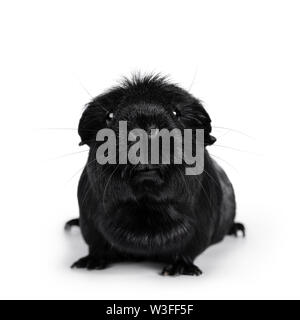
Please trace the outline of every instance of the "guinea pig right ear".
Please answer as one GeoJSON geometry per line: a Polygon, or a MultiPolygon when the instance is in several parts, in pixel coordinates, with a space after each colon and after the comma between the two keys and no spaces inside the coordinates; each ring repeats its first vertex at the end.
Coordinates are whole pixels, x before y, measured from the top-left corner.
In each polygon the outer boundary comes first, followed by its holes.
{"type": "Polygon", "coordinates": [[[92,142],[96,140],[96,136],[97,132],[101,127],[101,124],[98,117],[97,116],[97,112],[96,107],[92,104],[88,104],[80,119],[78,129],[78,133],[81,139],[79,146],[88,145],[89,147],[92,143],[92,142]]]}
{"type": "Polygon", "coordinates": [[[84,111],[80,120],[78,128],[78,132],[81,138],[80,146],[85,145],[89,146],[96,141],[96,136],[98,131],[104,127],[105,127],[106,117],[109,110],[113,110],[119,103],[123,96],[123,88],[116,87],[109,91],[94,98],[86,107],[84,111]]]}

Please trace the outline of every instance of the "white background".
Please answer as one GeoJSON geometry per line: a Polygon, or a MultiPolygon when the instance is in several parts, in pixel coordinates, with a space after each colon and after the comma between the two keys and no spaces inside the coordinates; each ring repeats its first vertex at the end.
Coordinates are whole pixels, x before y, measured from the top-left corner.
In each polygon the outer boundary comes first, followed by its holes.
{"type": "Polygon", "coordinates": [[[300,46],[299,42],[300,20],[300,1],[253,0],[249,1],[188,1],[164,0],[140,1],[15,1],[11,0],[0,3],[0,89],[1,170],[0,177],[1,199],[0,224],[0,298],[55,299],[245,299],[300,298],[300,268],[299,245],[300,214],[299,209],[299,170],[300,46]],[[214,128],[214,133],[219,139],[216,146],[210,149],[230,176],[235,186],[238,203],[238,220],[246,224],[248,230],[247,239],[227,238],[224,242],[209,249],[195,261],[205,274],[198,278],[190,277],[164,278],[158,275],[161,266],[149,264],[119,264],[100,272],[72,271],[68,268],[75,260],[86,254],[87,248],[76,231],[66,235],[62,230],[66,219],[78,216],[76,189],[79,176],[87,156],[86,152],[65,156],[65,154],[86,150],[86,147],[78,147],[79,138],[76,129],[84,104],[93,96],[114,84],[122,76],[137,70],[162,72],[204,101],[216,127],[227,127],[238,131],[214,128]]]}

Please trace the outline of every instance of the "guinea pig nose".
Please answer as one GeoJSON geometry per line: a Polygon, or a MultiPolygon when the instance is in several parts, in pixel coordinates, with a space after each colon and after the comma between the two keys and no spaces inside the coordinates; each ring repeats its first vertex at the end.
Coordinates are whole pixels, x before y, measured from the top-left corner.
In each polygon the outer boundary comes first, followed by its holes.
{"type": "Polygon", "coordinates": [[[159,129],[155,127],[149,127],[147,131],[148,135],[149,138],[152,139],[153,139],[158,136],[159,132],[159,129]]]}

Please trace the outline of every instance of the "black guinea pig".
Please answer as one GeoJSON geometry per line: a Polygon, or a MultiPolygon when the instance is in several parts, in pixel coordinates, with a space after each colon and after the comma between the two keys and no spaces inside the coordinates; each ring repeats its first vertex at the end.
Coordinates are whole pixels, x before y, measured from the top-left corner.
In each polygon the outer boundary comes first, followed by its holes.
{"type": "Polygon", "coordinates": [[[81,176],[78,188],[78,198],[81,218],[67,222],[66,229],[79,224],[82,234],[89,247],[89,254],[73,264],[72,268],[103,269],[112,263],[124,261],[153,261],[165,264],[161,275],[201,275],[201,271],[193,262],[196,257],[211,245],[221,241],[227,235],[237,235],[240,230],[245,236],[245,229],[243,225],[235,222],[236,206],[233,187],[222,168],[210,157],[206,147],[213,144],[216,140],[211,134],[211,119],[199,100],[178,86],[171,83],[165,78],[158,75],[136,76],[131,79],[126,79],[119,85],[93,99],[87,106],[80,121],[78,129],[82,144],[88,145],[90,149],[87,163],[81,176]],[[147,132],[153,128],[180,129],[204,129],[204,171],[198,175],[185,175],[185,164],[131,164],[99,164],[97,160],[97,150],[101,143],[96,138],[97,132],[104,128],[110,128],[119,134],[117,124],[121,121],[127,121],[131,128],[142,128],[147,132]]]}

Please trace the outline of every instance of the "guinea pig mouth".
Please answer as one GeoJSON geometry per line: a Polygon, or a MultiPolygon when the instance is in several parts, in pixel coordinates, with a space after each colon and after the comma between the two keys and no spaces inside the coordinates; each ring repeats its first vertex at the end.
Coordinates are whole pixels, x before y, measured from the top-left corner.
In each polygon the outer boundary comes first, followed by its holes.
{"type": "Polygon", "coordinates": [[[159,166],[140,165],[134,169],[133,175],[135,176],[142,177],[149,177],[149,178],[153,177],[158,176],[161,178],[162,178],[162,174],[161,170],[159,166]]]}
{"type": "Polygon", "coordinates": [[[149,174],[155,174],[160,173],[160,171],[159,167],[139,167],[135,169],[135,173],[138,174],[144,174],[142,173],[149,174]]]}

